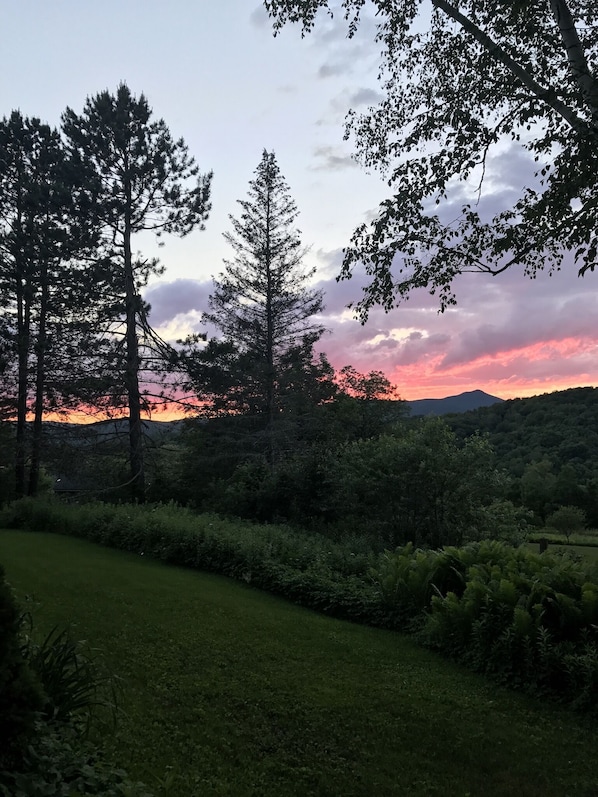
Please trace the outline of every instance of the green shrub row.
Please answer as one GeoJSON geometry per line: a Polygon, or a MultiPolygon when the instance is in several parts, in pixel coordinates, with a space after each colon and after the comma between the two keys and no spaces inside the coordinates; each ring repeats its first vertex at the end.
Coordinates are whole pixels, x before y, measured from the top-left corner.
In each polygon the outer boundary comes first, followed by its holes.
{"type": "Polygon", "coordinates": [[[337,617],[377,625],[386,625],[378,592],[368,574],[376,559],[372,553],[358,553],[323,536],[298,532],[285,526],[259,525],[243,521],[226,521],[214,515],[195,515],[189,511],[172,505],[158,506],[115,505],[96,503],[73,505],[35,499],[23,499],[0,511],[0,526],[54,532],[81,537],[108,546],[159,559],[168,563],[222,574],[290,599],[297,603],[337,617]]]}
{"type": "Polygon", "coordinates": [[[475,542],[461,548],[422,551],[410,545],[379,555],[351,550],[349,545],[279,526],[226,521],[210,515],[198,516],[174,506],[145,506],[89,504],[77,506],[23,499],[0,512],[0,526],[66,533],[179,565],[221,573],[333,616],[414,633],[422,643],[504,683],[540,695],[548,695],[592,713],[598,709],[598,565],[550,553],[539,554],[493,541],[475,542]]]}
{"type": "Polygon", "coordinates": [[[537,694],[555,696],[580,708],[595,711],[598,706],[598,565],[550,553],[537,554],[523,548],[515,549],[495,541],[485,541],[460,548],[447,548],[441,551],[418,551],[409,546],[383,557],[373,573],[387,607],[407,623],[414,625],[419,639],[426,645],[504,683],[537,694]]]}

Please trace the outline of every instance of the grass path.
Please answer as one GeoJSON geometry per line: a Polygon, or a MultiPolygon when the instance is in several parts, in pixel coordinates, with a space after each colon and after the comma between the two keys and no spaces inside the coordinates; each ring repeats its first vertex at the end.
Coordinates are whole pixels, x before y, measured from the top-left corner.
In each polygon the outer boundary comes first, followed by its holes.
{"type": "Polygon", "coordinates": [[[535,797],[597,797],[598,788],[596,724],[495,686],[421,649],[400,635],[326,618],[226,579],[172,567],[74,539],[39,533],[0,531],[0,560],[21,600],[28,594],[38,603],[34,616],[40,633],[57,623],[73,625],[76,635],[102,651],[106,663],[122,680],[124,713],[107,748],[114,759],[164,797],[219,795],[265,797],[350,796],[535,797]]]}

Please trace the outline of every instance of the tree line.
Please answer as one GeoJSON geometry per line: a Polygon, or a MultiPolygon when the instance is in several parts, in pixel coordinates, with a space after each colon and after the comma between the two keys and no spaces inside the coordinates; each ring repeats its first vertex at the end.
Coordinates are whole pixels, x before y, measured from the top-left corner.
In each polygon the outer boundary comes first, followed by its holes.
{"type": "Polygon", "coordinates": [[[174,140],[163,119],[155,120],[145,95],[135,97],[124,83],[111,95],[107,90],[87,99],[81,114],[66,108],[60,131],[16,111],[0,122],[0,287],[0,328],[1,418],[14,420],[14,495],[35,495],[39,487],[44,416],[78,410],[128,417],[128,496],[143,501],[147,492],[142,417],[161,404],[191,395],[195,412],[208,418],[229,418],[241,430],[238,456],[263,456],[270,471],[295,447],[316,407],[341,395],[388,397],[395,390],[381,372],[360,375],[349,366],[336,375],[325,355],[315,350],[325,330],[317,316],[323,310],[323,295],[309,284],[314,272],[303,265],[305,250],[295,224],[298,211],[273,153],[264,151],[237,216],[230,215],[231,231],[224,233],[233,255],[214,285],[203,320],[214,333],[193,335],[175,344],[163,341],[150,324],[149,310],[140,293],[150,278],[164,272],[159,261],[134,252],[134,236],[145,231],[183,236],[203,227],[209,213],[212,172],[201,174],[183,139],[174,140]]]}
{"type": "Polygon", "coordinates": [[[60,131],[16,111],[0,123],[0,312],[0,368],[2,376],[1,414],[16,419],[15,490],[17,496],[38,490],[43,414],[83,407],[108,412],[126,410],[129,418],[131,482],[133,495],[143,497],[144,485],[141,415],[161,394],[146,377],[147,372],[160,377],[164,346],[149,325],[140,292],[150,276],[160,273],[160,263],[133,253],[133,235],[143,231],[184,235],[203,225],[208,213],[211,173],[201,175],[183,140],[174,141],[163,120],[155,120],[144,94],[137,99],[123,83],[114,95],[106,91],[88,99],[80,114],[67,107],[60,131]],[[33,415],[33,433],[28,440],[26,422],[33,415]]]}
{"type": "Polygon", "coordinates": [[[485,436],[495,452],[496,465],[508,473],[511,480],[509,497],[529,510],[535,523],[542,526],[558,508],[565,506],[578,508],[590,527],[598,528],[598,472],[596,466],[598,459],[598,389],[589,387],[572,389],[521,399],[514,399],[458,415],[446,416],[445,421],[461,441],[476,432],[485,436]]]}

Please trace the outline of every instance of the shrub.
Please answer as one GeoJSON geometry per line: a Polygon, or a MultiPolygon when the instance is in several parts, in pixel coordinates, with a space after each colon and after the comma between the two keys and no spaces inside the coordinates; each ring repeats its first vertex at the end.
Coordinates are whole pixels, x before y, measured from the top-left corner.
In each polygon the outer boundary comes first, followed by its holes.
{"type": "Polygon", "coordinates": [[[18,761],[34,732],[36,716],[43,706],[44,698],[41,687],[28,666],[22,651],[20,635],[21,623],[21,615],[11,590],[5,579],[3,570],[0,566],[0,737],[3,741],[0,747],[0,768],[9,766],[18,761]]]}
{"type": "Polygon", "coordinates": [[[100,795],[104,797],[153,797],[143,784],[129,780],[126,772],[105,762],[96,747],[88,742],[82,743],[76,728],[71,725],[39,722],[37,726],[35,739],[27,748],[21,765],[18,769],[0,771],[0,797],[46,797],[50,795],[69,797],[80,795],[100,795]]]}
{"type": "Polygon", "coordinates": [[[581,692],[587,705],[596,698],[596,657],[598,653],[598,585],[594,566],[559,556],[541,555],[491,544],[483,543],[470,550],[476,550],[476,561],[468,565],[465,574],[465,587],[461,594],[449,592],[432,596],[421,637],[426,644],[464,662],[476,670],[490,674],[502,682],[542,694],[551,694],[569,702],[578,703],[581,692]]]}
{"type": "Polygon", "coordinates": [[[586,515],[583,509],[575,506],[562,506],[546,518],[546,525],[565,535],[568,542],[572,532],[578,531],[584,529],[586,524],[586,515]]]}

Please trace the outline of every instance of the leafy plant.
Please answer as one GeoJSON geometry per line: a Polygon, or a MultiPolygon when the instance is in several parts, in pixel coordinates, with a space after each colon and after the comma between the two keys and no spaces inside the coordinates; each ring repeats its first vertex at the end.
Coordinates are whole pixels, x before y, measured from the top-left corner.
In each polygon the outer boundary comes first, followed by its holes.
{"type": "Polygon", "coordinates": [[[27,636],[23,648],[24,656],[43,687],[45,698],[43,711],[48,720],[64,723],[73,720],[84,720],[88,727],[95,712],[98,708],[106,709],[115,720],[117,705],[116,678],[102,671],[97,657],[93,658],[91,652],[87,650],[85,643],[74,639],[69,629],[52,628],[40,644],[36,643],[31,633],[32,620],[29,613],[28,618],[30,632],[27,636]]]}
{"type": "Polygon", "coordinates": [[[104,797],[153,797],[144,784],[131,781],[124,770],[113,766],[103,760],[97,748],[89,743],[82,743],[75,727],[62,724],[39,722],[36,728],[36,739],[28,746],[22,765],[17,769],[0,771],[0,797],[75,797],[79,795],[100,795],[104,797]]]}
{"type": "Polygon", "coordinates": [[[0,566],[0,740],[0,768],[19,760],[34,732],[34,725],[38,712],[42,709],[44,698],[41,687],[23,654],[20,635],[21,625],[21,615],[10,586],[6,582],[3,570],[0,566]]]}

